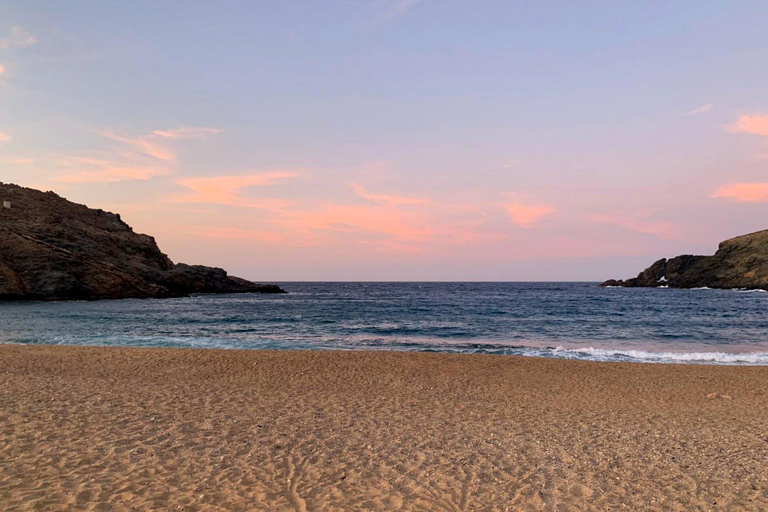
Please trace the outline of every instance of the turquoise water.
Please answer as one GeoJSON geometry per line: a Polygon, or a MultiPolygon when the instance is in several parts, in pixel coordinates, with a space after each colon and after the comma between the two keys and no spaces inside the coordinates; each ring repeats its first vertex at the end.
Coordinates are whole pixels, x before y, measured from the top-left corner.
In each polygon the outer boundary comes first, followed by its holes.
{"type": "Polygon", "coordinates": [[[725,290],[690,290],[598,288],[595,283],[278,283],[291,293],[287,295],[208,295],[180,299],[42,303],[0,303],[0,342],[87,345],[267,349],[399,350],[505,354],[599,360],[733,364],[768,364],[768,293],[725,290]]]}

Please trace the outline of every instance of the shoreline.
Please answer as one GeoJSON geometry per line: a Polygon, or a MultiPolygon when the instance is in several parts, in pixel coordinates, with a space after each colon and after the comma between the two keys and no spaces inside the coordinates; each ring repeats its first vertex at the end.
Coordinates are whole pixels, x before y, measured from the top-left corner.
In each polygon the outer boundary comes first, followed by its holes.
{"type": "Polygon", "coordinates": [[[641,364],[526,357],[414,352],[262,350],[98,347],[0,344],[0,504],[7,509],[22,510],[100,507],[115,510],[359,510],[596,510],[614,508],[653,510],[760,510],[768,507],[768,410],[768,367],[679,364],[641,364]]]}
{"type": "Polygon", "coordinates": [[[648,348],[612,348],[588,346],[518,346],[494,344],[482,344],[468,343],[468,345],[485,347],[484,351],[461,351],[462,345],[437,345],[426,348],[394,348],[390,345],[377,348],[363,347],[330,347],[321,345],[315,348],[300,347],[296,348],[284,348],[201,346],[176,346],[166,347],[147,345],[72,344],[68,343],[54,344],[19,342],[0,342],[0,346],[18,346],[131,349],[186,350],[240,351],[247,352],[257,351],[274,352],[352,352],[430,354],[445,354],[461,356],[502,356],[516,358],[539,359],[567,361],[579,361],[591,363],[672,365],[693,366],[742,367],[768,367],[768,351],[736,351],[730,352],[719,350],[691,352],[680,347],[655,350],[648,348]]]}

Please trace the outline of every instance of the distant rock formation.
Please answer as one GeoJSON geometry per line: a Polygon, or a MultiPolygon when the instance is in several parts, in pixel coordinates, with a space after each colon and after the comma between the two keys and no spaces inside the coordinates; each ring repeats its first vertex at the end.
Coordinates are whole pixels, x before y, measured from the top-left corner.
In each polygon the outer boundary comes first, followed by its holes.
{"type": "Polygon", "coordinates": [[[768,289],[768,229],[723,241],[714,256],[702,256],[684,255],[669,259],[658,260],[634,278],[623,280],[608,280],[600,286],[645,287],[696,288],[702,287],[721,288],[768,289]]]}
{"type": "Polygon", "coordinates": [[[160,250],[153,237],[136,233],[116,214],[73,203],[52,192],[45,192],[0,182],[0,300],[77,300],[180,297],[195,293],[286,293],[277,285],[262,285],[228,275],[223,269],[174,263],[160,250]]]}

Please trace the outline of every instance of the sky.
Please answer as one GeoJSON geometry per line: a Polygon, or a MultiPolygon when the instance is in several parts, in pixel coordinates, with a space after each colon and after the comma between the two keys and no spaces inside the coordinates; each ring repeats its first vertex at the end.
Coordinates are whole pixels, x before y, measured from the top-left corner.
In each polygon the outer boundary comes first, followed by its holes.
{"type": "Polygon", "coordinates": [[[657,259],[686,253],[710,254],[723,239],[768,227],[768,3],[761,1],[517,1],[484,0],[172,1],[90,2],[65,0],[28,2],[0,0],[0,181],[53,191],[71,200],[119,213],[136,231],[151,234],[174,261],[220,266],[239,276],[262,281],[315,280],[592,280],[631,277],[657,259]]]}

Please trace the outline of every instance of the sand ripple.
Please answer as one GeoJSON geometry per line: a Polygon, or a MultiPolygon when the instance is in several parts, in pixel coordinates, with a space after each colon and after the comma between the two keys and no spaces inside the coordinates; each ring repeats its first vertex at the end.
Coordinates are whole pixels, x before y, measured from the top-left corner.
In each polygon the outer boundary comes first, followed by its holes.
{"type": "Polygon", "coordinates": [[[282,352],[0,346],[0,507],[4,510],[82,510],[289,511],[293,512],[379,510],[467,512],[535,510],[767,510],[768,499],[768,368],[611,364],[506,357],[433,354],[282,352]]]}

